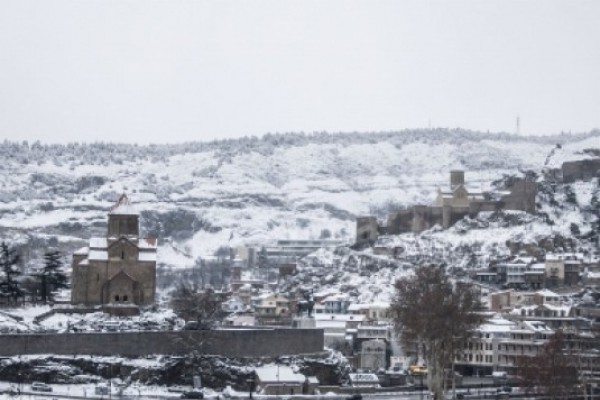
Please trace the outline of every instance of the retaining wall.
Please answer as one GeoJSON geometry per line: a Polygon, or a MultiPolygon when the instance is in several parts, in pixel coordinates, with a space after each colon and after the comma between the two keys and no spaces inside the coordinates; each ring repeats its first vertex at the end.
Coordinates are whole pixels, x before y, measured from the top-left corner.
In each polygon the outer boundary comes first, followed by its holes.
{"type": "Polygon", "coordinates": [[[187,331],[92,333],[31,334],[0,335],[0,356],[10,356],[32,354],[85,355],[138,357],[153,354],[183,355],[195,351],[205,354],[233,357],[272,357],[287,355],[317,353],[323,351],[324,339],[322,329],[232,329],[228,330],[187,331]]]}

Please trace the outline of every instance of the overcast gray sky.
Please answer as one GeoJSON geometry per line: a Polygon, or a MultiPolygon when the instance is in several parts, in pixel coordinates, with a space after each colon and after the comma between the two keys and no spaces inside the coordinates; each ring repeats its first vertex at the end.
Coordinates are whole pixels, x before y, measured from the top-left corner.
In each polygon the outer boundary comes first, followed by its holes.
{"type": "Polygon", "coordinates": [[[374,131],[435,126],[514,132],[517,114],[521,116],[521,131],[525,134],[549,134],[564,131],[584,131],[600,127],[600,1],[512,0],[433,1],[371,0],[133,1],[61,0],[56,1],[0,0],[0,137],[16,140],[55,142],[84,141],[177,142],[294,131],[374,131]]]}

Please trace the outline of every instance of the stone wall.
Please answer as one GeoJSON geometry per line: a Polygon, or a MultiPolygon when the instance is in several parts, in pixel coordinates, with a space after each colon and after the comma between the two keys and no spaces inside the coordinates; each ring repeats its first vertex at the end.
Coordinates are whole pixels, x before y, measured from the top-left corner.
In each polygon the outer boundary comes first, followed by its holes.
{"type": "Polygon", "coordinates": [[[600,158],[595,159],[590,159],[568,162],[564,162],[562,165],[562,177],[564,183],[571,183],[578,180],[588,181],[595,177],[600,177],[600,158]]]}
{"type": "Polygon", "coordinates": [[[518,210],[533,213],[536,209],[535,199],[537,194],[537,183],[535,182],[523,180],[518,180],[510,189],[510,194],[502,197],[501,204],[502,202],[502,209],[507,210],[518,210]]]}
{"type": "Polygon", "coordinates": [[[399,234],[408,232],[412,232],[413,210],[412,208],[408,208],[410,209],[400,210],[395,213],[389,215],[387,225],[389,234],[399,234]]]}
{"type": "Polygon", "coordinates": [[[423,231],[431,228],[436,225],[443,225],[443,207],[434,207],[419,205],[413,207],[412,232],[419,233],[423,231]]]}
{"type": "Polygon", "coordinates": [[[356,243],[368,243],[373,242],[377,240],[378,234],[378,230],[379,226],[376,218],[372,216],[365,217],[358,217],[356,227],[356,243]]]}
{"type": "Polygon", "coordinates": [[[9,356],[33,354],[80,355],[115,356],[136,357],[155,354],[181,355],[196,351],[202,354],[217,355],[228,357],[274,357],[282,355],[310,354],[323,351],[324,338],[323,329],[232,329],[228,330],[185,331],[96,333],[34,334],[0,335],[0,356],[9,356]]]}

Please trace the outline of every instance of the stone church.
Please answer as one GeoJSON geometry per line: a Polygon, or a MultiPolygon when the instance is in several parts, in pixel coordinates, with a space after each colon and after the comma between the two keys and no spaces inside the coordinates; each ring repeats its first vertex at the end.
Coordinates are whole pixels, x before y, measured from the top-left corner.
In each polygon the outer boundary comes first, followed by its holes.
{"type": "Polygon", "coordinates": [[[71,303],[92,306],[101,305],[105,311],[118,314],[130,314],[138,312],[140,306],[153,304],[155,299],[156,281],[157,238],[139,238],[139,216],[129,203],[125,194],[120,199],[110,211],[108,217],[108,228],[106,237],[92,237],[89,242],[89,246],[81,248],[73,254],[72,267],[72,286],[71,303]]]}

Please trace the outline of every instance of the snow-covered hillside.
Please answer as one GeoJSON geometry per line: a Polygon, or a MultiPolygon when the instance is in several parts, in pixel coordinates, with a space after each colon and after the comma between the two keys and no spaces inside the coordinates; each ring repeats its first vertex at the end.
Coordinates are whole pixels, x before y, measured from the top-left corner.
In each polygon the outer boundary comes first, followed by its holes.
{"type": "Polygon", "coordinates": [[[540,171],[545,167],[558,167],[562,162],[591,157],[582,150],[600,147],[600,132],[538,138],[437,129],[432,131],[410,131],[394,133],[362,134],[268,135],[260,139],[250,138],[210,143],[141,146],[105,144],[63,146],[5,142],[0,145],[0,239],[21,245],[26,262],[35,263],[39,256],[36,250],[49,245],[60,247],[66,252],[84,244],[90,236],[104,234],[108,209],[123,191],[142,213],[142,229],[146,235],[160,237],[159,266],[189,267],[197,257],[213,254],[221,246],[264,243],[273,239],[317,239],[328,230],[334,237],[353,243],[355,216],[374,213],[381,217],[394,207],[432,203],[437,187],[446,186],[450,169],[465,169],[467,184],[487,190],[492,182],[506,174],[519,174],[526,170],[540,171]]]}

